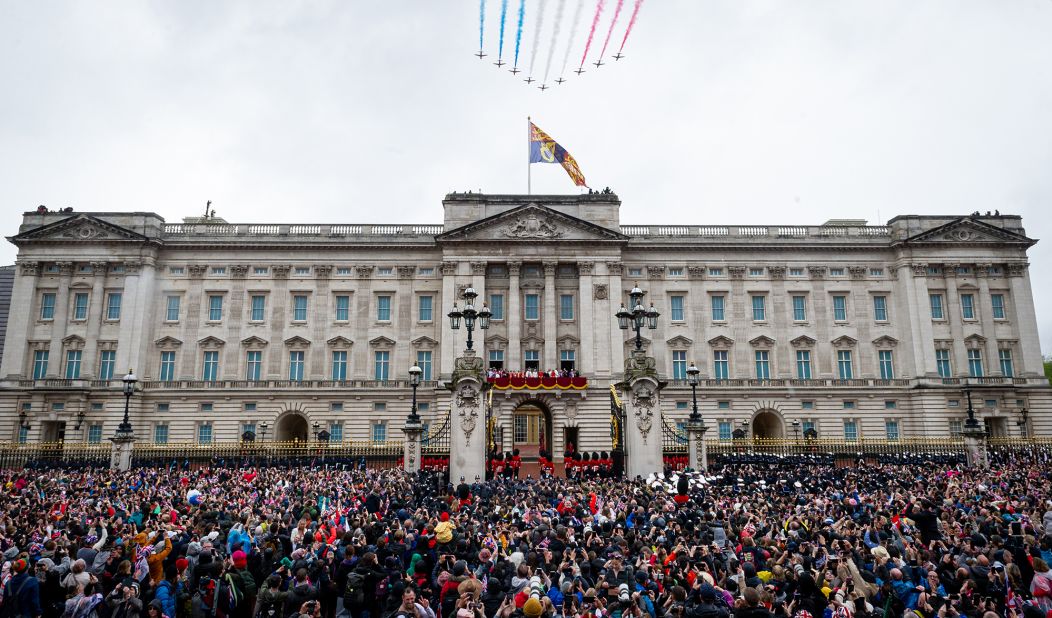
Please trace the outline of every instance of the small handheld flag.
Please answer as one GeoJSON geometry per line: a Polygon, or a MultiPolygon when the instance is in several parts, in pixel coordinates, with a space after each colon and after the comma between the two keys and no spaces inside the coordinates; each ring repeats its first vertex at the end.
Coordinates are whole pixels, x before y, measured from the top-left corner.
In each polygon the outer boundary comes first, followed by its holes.
{"type": "Polygon", "coordinates": [[[530,148],[529,163],[560,163],[576,186],[587,186],[584,176],[573,157],[547,134],[530,121],[529,126],[530,131],[529,142],[530,148]]]}

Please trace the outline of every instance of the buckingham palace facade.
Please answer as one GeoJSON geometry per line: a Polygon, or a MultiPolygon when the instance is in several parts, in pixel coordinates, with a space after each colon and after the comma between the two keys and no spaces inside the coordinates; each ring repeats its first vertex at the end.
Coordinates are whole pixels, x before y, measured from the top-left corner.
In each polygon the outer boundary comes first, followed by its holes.
{"type": "Polygon", "coordinates": [[[474,331],[475,348],[488,367],[504,372],[555,371],[582,377],[572,388],[528,386],[492,390],[491,403],[504,447],[551,444],[557,454],[570,442],[587,451],[610,449],[610,386],[618,381],[636,337],[613,317],[635,285],[660,314],[656,330],[643,329],[643,344],[667,383],[662,392],[663,414],[671,422],[685,421],[692,403],[685,372],[692,361],[702,373],[696,396],[711,439],[730,439],[735,429],[768,439],[811,429],[830,439],[945,437],[960,431],[970,400],[992,436],[1052,435],[1052,390],[1044,377],[1026,250],[1036,242],[1025,235],[1020,217],[1011,215],[899,216],[880,226],[846,219],[819,225],[620,225],[621,203],[614,193],[565,196],[450,194],[443,199],[444,221],[435,225],[229,223],[213,216],[168,223],[150,212],[27,212],[12,242],[19,248],[0,381],[0,441],[102,441],[112,435],[125,410],[120,377],[133,368],[141,388],[131,400],[131,421],[139,441],[232,442],[249,431],[263,440],[308,440],[323,429],[331,440],[398,440],[412,401],[407,369],[415,364],[424,371],[417,397],[425,424],[449,414],[450,393],[444,384],[465,344],[465,329],[452,330],[446,316],[470,286],[493,313],[489,329],[474,331]]]}

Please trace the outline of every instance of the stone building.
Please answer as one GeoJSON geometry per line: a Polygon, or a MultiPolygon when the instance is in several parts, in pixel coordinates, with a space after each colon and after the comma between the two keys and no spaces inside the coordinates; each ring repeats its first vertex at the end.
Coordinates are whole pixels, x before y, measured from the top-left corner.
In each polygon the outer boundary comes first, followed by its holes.
{"type": "Polygon", "coordinates": [[[571,369],[587,378],[587,388],[510,388],[493,391],[492,404],[506,449],[552,445],[559,454],[568,441],[587,451],[610,449],[610,385],[618,380],[635,335],[619,329],[614,315],[635,284],[660,313],[657,330],[643,330],[643,343],[669,384],[661,395],[668,423],[684,421],[692,395],[683,378],[692,360],[701,371],[699,406],[714,439],[729,439],[738,428],[758,437],[787,437],[814,428],[820,436],[849,439],[947,436],[960,430],[967,410],[966,383],[976,411],[993,435],[1052,435],[1052,392],[1044,378],[1026,253],[1031,244],[1017,215],[901,216],[876,227],[861,221],[832,221],[822,225],[620,225],[620,201],[613,193],[561,196],[453,194],[445,196],[442,225],[234,224],[212,217],[172,224],[149,212],[29,212],[12,241],[19,250],[0,376],[0,431],[11,441],[103,440],[112,435],[124,409],[119,379],[131,367],[141,380],[141,393],[132,398],[131,420],[140,441],[231,442],[248,430],[264,440],[308,439],[324,429],[332,440],[399,440],[411,399],[407,369],[417,363],[426,380],[418,393],[424,423],[434,423],[448,413],[450,393],[442,384],[465,343],[465,330],[453,331],[446,317],[464,288],[472,286],[494,314],[489,330],[475,330],[476,349],[488,365],[509,371],[571,369]]]}

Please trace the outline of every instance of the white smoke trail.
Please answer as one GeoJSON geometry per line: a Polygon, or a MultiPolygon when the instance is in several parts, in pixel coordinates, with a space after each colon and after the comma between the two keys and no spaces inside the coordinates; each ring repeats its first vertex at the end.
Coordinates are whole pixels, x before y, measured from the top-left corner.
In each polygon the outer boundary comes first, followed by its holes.
{"type": "Polygon", "coordinates": [[[557,41],[559,34],[566,0],[558,0],[556,11],[554,19],[553,31],[542,84],[547,82],[557,41]]]}
{"type": "Polygon", "coordinates": [[[564,76],[569,57],[572,50],[576,32],[578,28],[583,11],[584,0],[578,0],[578,1],[575,11],[567,44],[563,64],[560,73],[560,77],[564,76]]]}
{"type": "Polygon", "coordinates": [[[538,6],[537,19],[535,29],[528,74],[531,78],[533,74],[533,70],[538,49],[539,39],[542,28],[545,8],[547,0],[540,0],[538,6]]]}

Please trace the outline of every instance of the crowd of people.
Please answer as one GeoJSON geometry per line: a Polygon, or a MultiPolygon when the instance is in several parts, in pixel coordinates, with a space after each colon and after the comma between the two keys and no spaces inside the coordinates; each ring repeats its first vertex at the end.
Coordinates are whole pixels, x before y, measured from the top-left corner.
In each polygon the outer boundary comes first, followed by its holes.
{"type": "Polygon", "coordinates": [[[543,377],[558,378],[573,378],[578,377],[579,373],[574,369],[555,369],[541,370],[538,368],[527,368],[522,371],[511,371],[501,368],[490,367],[487,371],[487,379],[491,380],[501,378],[539,378],[543,377]]]}
{"type": "Polygon", "coordinates": [[[186,469],[180,466],[140,468],[125,472],[86,468],[1,472],[0,551],[3,555],[0,607],[2,616],[40,618],[288,618],[734,618],[795,617],[1038,617],[1052,609],[1052,477],[1046,452],[1001,454],[989,472],[920,457],[895,463],[842,466],[821,458],[763,458],[719,463],[706,472],[633,479],[499,476],[491,481],[450,480],[437,473],[408,474],[340,466],[186,469]]]}

